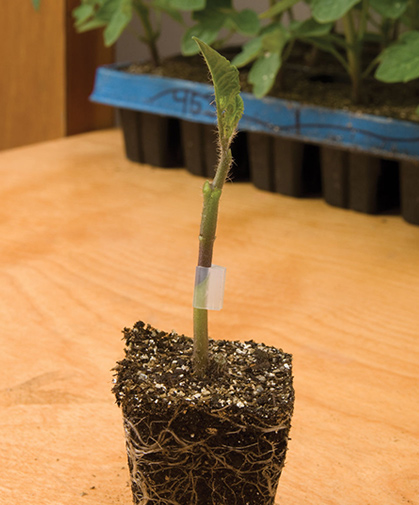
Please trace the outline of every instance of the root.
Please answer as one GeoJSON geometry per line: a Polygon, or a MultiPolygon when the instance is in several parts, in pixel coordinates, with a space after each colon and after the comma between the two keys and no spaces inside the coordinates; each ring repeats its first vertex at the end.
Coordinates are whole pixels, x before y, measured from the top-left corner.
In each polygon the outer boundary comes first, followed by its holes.
{"type": "Polygon", "coordinates": [[[124,417],[128,459],[131,476],[134,504],[140,505],[273,505],[278,481],[284,464],[288,433],[284,426],[259,427],[255,424],[244,426],[242,422],[226,417],[225,412],[207,413],[201,421],[203,426],[209,426],[202,435],[202,427],[196,425],[197,415],[193,408],[184,408],[173,412],[170,422],[154,421],[156,414],[149,413],[132,421],[124,417]],[[190,424],[194,421],[197,433],[193,433],[190,424]]]}
{"type": "Polygon", "coordinates": [[[134,505],[273,505],[278,481],[284,464],[294,400],[294,391],[292,385],[292,356],[280,350],[251,341],[210,340],[212,358],[206,378],[197,377],[192,367],[193,340],[175,333],[166,334],[139,322],[131,329],[124,329],[126,343],[125,358],[117,364],[115,384],[113,390],[123,413],[134,505]]]}

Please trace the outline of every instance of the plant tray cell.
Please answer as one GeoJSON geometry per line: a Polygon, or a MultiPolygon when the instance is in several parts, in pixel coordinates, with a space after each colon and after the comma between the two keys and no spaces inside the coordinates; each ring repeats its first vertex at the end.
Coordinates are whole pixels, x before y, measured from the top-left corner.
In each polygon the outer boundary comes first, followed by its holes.
{"type": "MultiPolygon", "coordinates": [[[[419,183],[419,123],[341,110],[337,110],[269,97],[258,99],[251,94],[243,92],[244,114],[239,125],[239,133],[232,146],[235,162],[232,175],[233,180],[251,180],[255,186],[261,189],[295,197],[321,196],[331,205],[365,213],[400,212],[406,221],[419,225],[418,187],[419,183]]],[[[119,108],[127,157],[132,160],[161,167],[185,166],[190,173],[211,178],[216,160],[216,151],[213,141],[216,118],[211,85],[191,81],[146,74],[133,74],[125,71],[127,65],[115,64],[98,68],[91,100],[119,108]]]]}

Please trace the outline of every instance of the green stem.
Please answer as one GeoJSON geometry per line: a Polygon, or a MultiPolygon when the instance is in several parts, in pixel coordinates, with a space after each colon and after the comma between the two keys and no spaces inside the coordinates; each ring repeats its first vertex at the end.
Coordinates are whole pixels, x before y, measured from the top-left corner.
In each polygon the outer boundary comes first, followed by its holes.
{"type": "Polygon", "coordinates": [[[361,84],[362,80],[361,67],[361,59],[364,39],[367,27],[368,18],[369,0],[363,0],[357,28],[355,26],[354,17],[354,11],[350,10],[343,18],[343,24],[346,43],[346,49],[350,75],[352,83],[352,101],[358,104],[361,100],[361,84]]]}
{"type": "Polygon", "coordinates": [[[358,43],[352,12],[350,10],[343,18],[343,24],[346,43],[346,50],[350,76],[352,84],[352,100],[354,103],[358,103],[360,99],[360,59],[358,43]]]}
{"type": "Polygon", "coordinates": [[[288,18],[289,16],[289,21],[292,22],[296,19],[295,18],[294,12],[292,7],[291,7],[287,10],[288,18]]]}
{"type": "MultiPolygon", "coordinates": [[[[272,22],[279,23],[281,23],[280,22],[282,18],[282,13],[278,14],[274,14],[276,15],[272,16],[272,22]]],[[[270,8],[274,7],[278,2],[278,0],[270,0],[270,8]]]]}
{"type": "Polygon", "coordinates": [[[367,29],[368,18],[369,6],[369,0],[363,0],[362,5],[361,13],[360,14],[360,18],[357,41],[358,42],[358,46],[361,46],[363,42],[367,29]]]}
{"type": "Polygon", "coordinates": [[[150,13],[149,9],[141,0],[137,0],[134,4],[134,6],[139,17],[144,30],[144,36],[141,40],[147,45],[149,49],[152,62],[154,66],[160,66],[160,58],[156,42],[159,36],[159,31],[154,31],[150,19],[150,13]]]}
{"type": "MultiPolygon", "coordinates": [[[[331,46],[326,49],[329,53],[333,55],[336,59],[342,66],[349,75],[350,71],[348,63],[344,57],[340,54],[338,50],[331,46]]],[[[315,47],[317,47],[321,50],[325,50],[324,46],[321,44],[319,44],[315,38],[309,39],[311,38],[305,38],[307,39],[302,38],[302,40],[307,42],[311,44],[315,47]]]]}
{"type": "MultiPolygon", "coordinates": [[[[222,190],[230,168],[232,160],[231,152],[228,145],[221,145],[221,153],[213,183],[205,182],[203,189],[204,200],[199,239],[199,245],[198,266],[210,268],[212,264],[213,250],[215,240],[219,205],[222,190]]],[[[208,327],[208,311],[205,309],[194,309],[193,313],[194,343],[193,359],[195,372],[200,376],[203,376],[208,366],[208,340],[209,336],[208,327]]]]}
{"type": "MultiPolygon", "coordinates": [[[[203,188],[203,208],[200,227],[198,267],[211,268],[212,264],[213,249],[216,233],[219,203],[223,187],[232,163],[232,158],[230,146],[243,112],[243,101],[240,96],[239,72],[230,62],[198,38],[192,37],[198,45],[210,71],[214,87],[217,116],[219,152],[218,164],[213,182],[206,181],[203,188]]],[[[193,364],[195,373],[201,378],[206,374],[208,366],[208,316],[207,309],[194,308],[193,316],[194,320],[194,339],[193,364]]],[[[198,299],[200,294],[199,290],[205,288],[206,278],[201,284],[195,287],[198,291],[198,299]]]]}
{"type": "Polygon", "coordinates": [[[199,240],[199,247],[198,266],[206,267],[207,268],[211,267],[217,222],[219,201],[221,194],[221,189],[214,188],[214,183],[210,184],[207,180],[203,188],[204,203],[203,207],[199,240]]]}
{"type": "Polygon", "coordinates": [[[282,62],[281,66],[283,66],[287,60],[288,60],[291,55],[296,42],[296,39],[292,39],[288,44],[285,49],[282,56],[282,62]]]}
{"type": "Polygon", "coordinates": [[[205,309],[200,309],[194,308],[193,313],[194,348],[193,349],[193,359],[194,369],[198,376],[203,376],[208,366],[209,359],[208,352],[208,311],[205,309]]]}
{"type": "Polygon", "coordinates": [[[379,55],[371,61],[367,67],[362,73],[361,78],[363,79],[367,78],[377,65],[379,64],[380,58],[381,55],[379,55]]]}
{"type": "Polygon", "coordinates": [[[411,27],[414,31],[415,30],[419,29],[419,0],[411,0],[411,27]]]}

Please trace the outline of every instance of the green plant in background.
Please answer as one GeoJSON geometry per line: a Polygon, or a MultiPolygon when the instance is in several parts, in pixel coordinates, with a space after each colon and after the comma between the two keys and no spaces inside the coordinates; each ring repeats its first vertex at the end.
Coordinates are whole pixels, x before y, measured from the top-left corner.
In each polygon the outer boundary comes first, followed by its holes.
{"type": "Polygon", "coordinates": [[[328,36],[324,37],[324,44],[323,49],[336,55],[351,78],[352,88],[352,101],[357,102],[362,102],[362,81],[371,74],[376,67],[375,78],[385,82],[404,82],[419,77],[419,72],[417,68],[418,33],[414,31],[408,31],[397,37],[401,26],[405,30],[410,30],[418,24],[418,0],[337,0],[332,2],[328,0],[311,0],[311,6],[313,18],[320,23],[325,23],[341,21],[343,26],[343,37],[331,32],[328,36]],[[382,50],[380,54],[369,61],[362,67],[365,43],[371,41],[375,42],[382,50]],[[369,31],[369,25],[375,29],[369,31]],[[416,66],[415,71],[411,69],[416,66]]]}
{"type": "Polygon", "coordinates": [[[263,20],[269,20],[268,24],[261,29],[257,36],[245,43],[241,52],[233,61],[236,66],[241,67],[252,64],[249,74],[249,81],[253,86],[253,92],[258,98],[266,95],[275,83],[280,68],[290,55],[296,41],[301,41],[333,55],[340,63],[350,77],[352,86],[352,99],[354,103],[362,101],[362,82],[379,65],[375,74],[376,78],[385,82],[403,82],[419,77],[418,55],[418,32],[414,31],[419,23],[419,0],[305,0],[310,7],[310,16],[303,20],[295,21],[292,9],[302,1],[298,0],[280,0],[271,2],[270,8],[258,16],[263,20]],[[365,42],[376,42],[383,51],[363,67],[365,42]],[[398,38],[400,27],[409,30],[398,38]]]}
{"type": "Polygon", "coordinates": [[[397,42],[388,47],[379,57],[379,65],[375,74],[378,79],[388,83],[397,82],[407,82],[414,79],[419,78],[419,31],[411,31],[401,35],[397,42]]]}
{"type": "Polygon", "coordinates": [[[297,40],[303,41],[309,44],[317,44],[321,49],[323,45],[322,41],[330,32],[333,26],[333,22],[321,23],[311,17],[297,22],[294,17],[293,8],[301,0],[282,0],[278,2],[273,2],[270,8],[258,16],[262,22],[268,19],[268,24],[264,25],[256,36],[244,44],[241,52],[234,58],[232,63],[240,68],[252,64],[248,78],[249,82],[253,87],[253,92],[256,97],[263,97],[270,91],[276,80],[278,73],[285,62],[290,56],[297,40]]]}
{"type": "Polygon", "coordinates": [[[199,53],[199,49],[193,40],[193,37],[197,37],[208,45],[210,45],[217,49],[223,48],[233,35],[237,33],[248,36],[255,36],[258,32],[260,28],[260,23],[257,13],[250,9],[246,9],[239,11],[234,8],[232,0],[206,0],[204,8],[193,10],[192,17],[194,24],[186,30],[182,39],[181,49],[183,54],[187,56],[199,53]]]}
{"type": "Polygon", "coordinates": [[[362,68],[363,52],[366,41],[373,41],[383,48],[394,41],[400,19],[408,7],[409,0],[338,0],[331,5],[331,1],[323,0],[312,0],[311,5],[313,17],[320,23],[331,22],[336,23],[341,19],[343,27],[343,38],[334,33],[325,38],[325,49],[334,54],[343,54],[338,52],[339,47],[344,54],[338,58],[351,78],[352,88],[352,101],[357,102],[362,101],[361,88],[363,79],[370,75],[379,62],[380,56],[369,61],[365,68],[362,68]],[[369,25],[376,26],[373,32],[368,31],[369,25]],[[382,20],[377,23],[377,18],[382,20]]]}
{"type": "MultiPolygon", "coordinates": [[[[231,0],[80,0],[80,5],[73,10],[76,30],[82,32],[103,27],[104,45],[109,46],[115,43],[127,27],[134,15],[138,15],[142,28],[142,32],[138,37],[149,49],[151,60],[156,66],[160,64],[160,59],[157,42],[161,35],[161,14],[166,14],[183,26],[185,30],[180,49],[185,56],[197,54],[199,50],[193,40],[194,36],[198,37],[204,42],[219,48],[223,46],[235,32],[249,36],[255,35],[259,29],[260,23],[257,15],[252,9],[235,10],[231,0]],[[187,12],[192,13],[193,24],[190,28],[186,25],[182,15],[187,12]],[[224,28],[227,33],[218,41],[220,33],[224,28]]],[[[33,5],[38,9],[41,0],[32,0],[33,5]]]]}
{"type": "MultiPolygon", "coordinates": [[[[243,102],[240,95],[239,72],[230,62],[201,40],[194,38],[205,60],[210,71],[214,87],[215,101],[217,115],[219,159],[214,178],[212,182],[206,181],[203,187],[203,195],[204,201],[200,228],[198,266],[210,268],[212,264],[213,249],[217,224],[219,203],[223,187],[232,164],[231,144],[236,132],[237,126],[243,113],[243,102]]],[[[194,308],[194,367],[198,375],[204,375],[208,364],[208,313],[207,309],[194,308]]]]}
{"type": "MultiPolygon", "coordinates": [[[[104,46],[110,46],[114,44],[128,26],[135,14],[138,18],[143,31],[138,35],[138,39],[148,47],[151,60],[156,67],[160,64],[160,57],[157,42],[161,35],[161,20],[162,14],[166,14],[180,24],[185,25],[182,12],[205,9],[206,0],[80,0],[80,4],[73,9],[74,24],[76,29],[79,33],[103,27],[104,46]]],[[[32,0],[34,6],[38,11],[41,0],[32,0]]]]}
{"type": "Polygon", "coordinates": [[[205,0],[81,0],[81,4],[72,11],[75,19],[75,26],[78,31],[82,32],[98,28],[104,28],[104,42],[107,47],[114,44],[129,24],[135,13],[138,17],[142,27],[142,34],[138,35],[139,40],[145,44],[149,49],[151,60],[156,66],[160,64],[160,59],[157,42],[161,34],[161,15],[165,13],[179,23],[184,24],[181,12],[197,9],[202,9],[205,5],[205,0]]]}
{"type": "MultiPolygon", "coordinates": [[[[375,73],[375,77],[380,80],[387,83],[402,82],[407,82],[419,78],[419,0],[400,0],[396,2],[391,2],[388,0],[383,2],[384,5],[388,5],[387,17],[393,21],[394,30],[398,32],[401,27],[408,30],[402,32],[400,36],[381,53],[378,58],[379,65],[375,73]]],[[[375,0],[377,4],[377,9],[380,8],[384,15],[383,6],[378,7],[379,1],[375,0]]]]}
{"type": "MultiPolygon", "coordinates": [[[[142,28],[139,39],[148,46],[152,62],[157,66],[160,62],[157,42],[161,34],[161,15],[168,15],[182,25],[184,29],[180,50],[184,56],[196,54],[199,50],[193,40],[194,36],[218,50],[222,49],[235,33],[247,38],[232,63],[239,68],[249,66],[248,80],[256,97],[263,97],[272,89],[284,64],[291,55],[297,41],[305,43],[307,47],[332,54],[350,77],[353,102],[362,102],[362,81],[371,75],[383,82],[406,82],[419,77],[419,0],[269,0],[268,9],[258,15],[253,9],[237,9],[232,0],[82,0],[73,12],[76,29],[81,32],[103,27],[104,43],[109,46],[114,43],[126,28],[134,15],[138,15],[142,28]],[[306,4],[308,14],[305,19],[296,20],[293,9],[298,5],[306,4]],[[372,56],[366,57],[365,47],[368,42],[374,42],[379,50],[372,56]],[[190,14],[193,24],[189,27],[184,20],[184,14],[190,14]]],[[[40,0],[32,0],[34,7],[39,8],[40,0]]]]}

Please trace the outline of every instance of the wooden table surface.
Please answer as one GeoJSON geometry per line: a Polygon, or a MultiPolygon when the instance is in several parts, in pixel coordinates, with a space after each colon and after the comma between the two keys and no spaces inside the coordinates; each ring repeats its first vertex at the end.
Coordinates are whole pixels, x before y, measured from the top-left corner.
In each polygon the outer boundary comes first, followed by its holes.
{"type": "MultiPolygon", "coordinates": [[[[203,181],[181,169],[158,169],[131,163],[124,158],[120,131],[106,131],[0,152],[0,364],[0,503],[10,505],[114,505],[131,503],[121,417],[111,392],[112,368],[123,352],[121,329],[141,319],[163,329],[191,335],[191,304],[203,181]]],[[[228,268],[224,310],[211,313],[210,330],[212,338],[253,339],[281,347],[294,355],[296,405],[287,461],[279,486],[277,502],[283,505],[419,505],[419,228],[405,223],[400,216],[370,216],[333,208],[318,199],[298,200],[257,190],[250,183],[233,183],[224,188],[214,262],[228,268]]]]}

